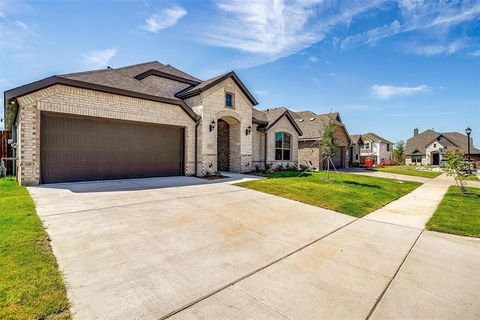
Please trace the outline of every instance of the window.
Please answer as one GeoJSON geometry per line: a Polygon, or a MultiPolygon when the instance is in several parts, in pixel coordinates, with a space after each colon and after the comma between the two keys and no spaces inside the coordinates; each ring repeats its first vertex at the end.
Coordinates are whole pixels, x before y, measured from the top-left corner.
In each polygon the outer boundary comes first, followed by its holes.
{"type": "Polygon", "coordinates": [[[389,151],[390,151],[390,144],[387,144],[386,150],[389,151]]]}
{"type": "Polygon", "coordinates": [[[421,155],[412,155],[411,157],[412,163],[421,163],[422,157],[421,155]]]}
{"type": "Polygon", "coordinates": [[[279,132],[275,133],[275,160],[290,160],[290,157],[291,135],[287,133],[283,132],[279,132]]]}
{"type": "Polygon", "coordinates": [[[433,145],[433,148],[436,148],[437,146],[437,144],[435,142],[433,145]]]}
{"type": "Polygon", "coordinates": [[[355,160],[358,160],[359,155],[357,154],[355,154],[355,160]]]}
{"type": "Polygon", "coordinates": [[[226,93],[225,96],[225,106],[228,108],[233,108],[233,94],[230,93],[226,93]]]}
{"type": "Polygon", "coordinates": [[[368,142],[366,142],[363,146],[364,149],[370,149],[370,143],[368,142]]]}

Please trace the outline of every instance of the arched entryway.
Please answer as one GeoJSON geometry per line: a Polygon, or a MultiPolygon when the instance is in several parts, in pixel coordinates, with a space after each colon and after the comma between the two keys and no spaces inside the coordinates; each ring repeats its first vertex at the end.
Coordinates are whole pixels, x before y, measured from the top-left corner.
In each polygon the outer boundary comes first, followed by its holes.
{"type": "Polygon", "coordinates": [[[240,163],[240,123],[235,117],[228,116],[217,119],[217,171],[223,171],[240,172],[241,168],[240,163]]]}

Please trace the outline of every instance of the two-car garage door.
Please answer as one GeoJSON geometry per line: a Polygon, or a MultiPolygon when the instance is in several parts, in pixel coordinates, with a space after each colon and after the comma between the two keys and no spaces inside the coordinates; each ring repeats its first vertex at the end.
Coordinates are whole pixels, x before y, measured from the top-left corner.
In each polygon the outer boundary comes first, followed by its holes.
{"type": "Polygon", "coordinates": [[[184,166],[184,128],[180,127],[111,120],[87,117],[79,117],[42,113],[41,118],[41,183],[129,178],[133,178],[182,175],[184,166]]]}

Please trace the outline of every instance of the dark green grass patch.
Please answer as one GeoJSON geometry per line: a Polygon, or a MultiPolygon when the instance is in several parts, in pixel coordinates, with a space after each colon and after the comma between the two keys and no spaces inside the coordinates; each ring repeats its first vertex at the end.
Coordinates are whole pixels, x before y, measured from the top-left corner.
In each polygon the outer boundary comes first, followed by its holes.
{"type": "Polygon", "coordinates": [[[480,188],[467,188],[469,194],[465,195],[461,195],[458,191],[458,187],[454,186],[451,186],[433,215],[426,225],[427,230],[437,231],[464,236],[480,237],[480,188]]]}
{"type": "Polygon", "coordinates": [[[0,178],[0,319],[70,319],[69,306],[63,281],[54,256],[51,251],[47,234],[44,229],[39,218],[36,213],[34,204],[26,189],[18,185],[14,178],[0,178]]]}

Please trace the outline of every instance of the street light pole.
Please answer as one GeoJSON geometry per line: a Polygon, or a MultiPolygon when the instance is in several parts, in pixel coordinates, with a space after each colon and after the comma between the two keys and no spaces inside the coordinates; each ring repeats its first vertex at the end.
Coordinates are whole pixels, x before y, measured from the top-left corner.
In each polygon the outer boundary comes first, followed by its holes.
{"type": "Polygon", "coordinates": [[[467,135],[468,157],[469,162],[471,160],[470,153],[470,135],[472,130],[470,129],[472,128],[467,127],[467,129],[465,131],[467,135]]]}

